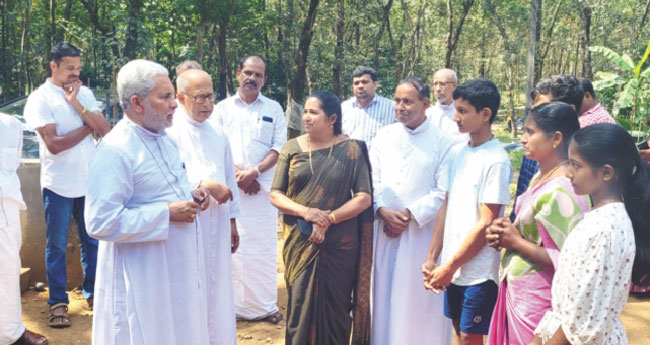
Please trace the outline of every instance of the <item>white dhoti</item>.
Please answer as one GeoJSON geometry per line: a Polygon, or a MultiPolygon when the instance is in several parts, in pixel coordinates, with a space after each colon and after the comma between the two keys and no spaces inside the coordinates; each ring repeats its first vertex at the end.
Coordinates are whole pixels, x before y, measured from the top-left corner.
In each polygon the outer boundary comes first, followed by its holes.
{"type": "Polygon", "coordinates": [[[208,328],[211,345],[233,345],[237,343],[235,311],[233,300],[233,287],[232,280],[223,278],[231,277],[231,236],[228,205],[219,205],[215,199],[211,198],[209,208],[199,213],[199,223],[202,228],[204,251],[206,266],[206,274],[208,310],[208,328]]]}
{"type": "Polygon", "coordinates": [[[263,318],[278,311],[277,304],[277,245],[278,211],[270,203],[270,193],[262,188],[256,195],[252,196],[246,194],[240,190],[241,216],[237,218],[237,225],[240,237],[240,245],[238,250],[232,257],[232,269],[235,298],[235,309],[238,318],[253,320],[263,318]]]}
{"type": "Polygon", "coordinates": [[[19,204],[9,201],[3,201],[0,197],[0,202],[2,202],[2,209],[0,209],[0,345],[13,344],[25,332],[25,327],[22,321],[21,299],[19,283],[21,263],[19,253],[21,245],[21,227],[19,213],[19,204]]]}

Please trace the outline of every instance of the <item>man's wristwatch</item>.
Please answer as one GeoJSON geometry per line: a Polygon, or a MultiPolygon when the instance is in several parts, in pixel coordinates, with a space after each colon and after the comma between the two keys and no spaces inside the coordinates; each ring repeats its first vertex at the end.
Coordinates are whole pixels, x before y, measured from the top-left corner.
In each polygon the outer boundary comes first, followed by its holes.
{"type": "Polygon", "coordinates": [[[259,178],[261,175],[261,173],[257,166],[253,167],[253,169],[256,173],[257,174],[257,178],[259,178]]]}

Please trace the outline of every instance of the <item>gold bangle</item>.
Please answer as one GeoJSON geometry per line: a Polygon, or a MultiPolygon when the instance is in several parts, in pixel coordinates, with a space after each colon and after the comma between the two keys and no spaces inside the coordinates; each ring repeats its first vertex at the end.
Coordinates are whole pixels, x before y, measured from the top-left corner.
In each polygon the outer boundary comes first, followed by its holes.
{"type": "Polygon", "coordinates": [[[83,105],[82,108],[82,110],[80,114],[81,115],[82,115],[88,111],[87,108],[86,109],[83,105]]]}
{"type": "Polygon", "coordinates": [[[329,216],[330,221],[334,224],[336,224],[336,218],[333,213],[330,213],[329,216]]]}

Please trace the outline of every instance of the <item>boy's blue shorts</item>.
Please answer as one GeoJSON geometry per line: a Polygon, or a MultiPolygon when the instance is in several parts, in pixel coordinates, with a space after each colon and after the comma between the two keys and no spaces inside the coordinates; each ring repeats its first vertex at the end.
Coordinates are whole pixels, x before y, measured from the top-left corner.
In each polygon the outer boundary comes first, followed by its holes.
{"type": "Polygon", "coordinates": [[[444,314],[447,318],[454,319],[460,319],[460,330],[465,333],[470,334],[478,334],[487,335],[488,333],[490,322],[496,302],[498,293],[498,286],[492,279],[476,285],[462,286],[452,284],[446,288],[444,303],[444,314]]]}

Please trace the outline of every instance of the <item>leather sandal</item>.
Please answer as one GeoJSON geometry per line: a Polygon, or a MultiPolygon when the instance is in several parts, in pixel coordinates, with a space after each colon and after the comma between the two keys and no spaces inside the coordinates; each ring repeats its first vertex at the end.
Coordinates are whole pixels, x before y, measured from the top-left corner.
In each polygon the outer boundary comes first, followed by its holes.
{"type": "Polygon", "coordinates": [[[276,312],[262,319],[262,321],[264,321],[268,322],[272,324],[277,324],[283,319],[283,315],[280,311],[276,311],[276,312]]]}
{"type": "Polygon", "coordinates": [[[26,329],[24,333],[22,335],[13,345],[47,345],[48,341],[46,337],[40,334],[35,333],[30,331],[26,329]]]}
{"type": "Polygon", "coordinates": [[[50,309],[49,326],[53,328],[63,328],[71,326],[70,319],[68,313],[68,304],[61,302],[61,303],[57,303],[51,306],[50,309]],[[56,310],[64,306],[64,311],[56,310]],[[63,322],[54,322],[57,320],[61,321],[63,322]]]}

